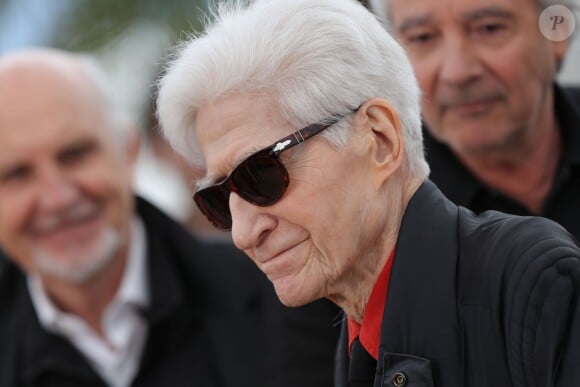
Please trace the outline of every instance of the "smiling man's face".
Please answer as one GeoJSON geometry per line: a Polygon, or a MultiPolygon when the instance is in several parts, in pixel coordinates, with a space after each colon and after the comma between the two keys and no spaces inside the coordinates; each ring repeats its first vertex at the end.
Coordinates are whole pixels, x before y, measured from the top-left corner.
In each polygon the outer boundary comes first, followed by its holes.
{"type": "Polygon", "coordinates": [[[0,66],[0,193],[0,243],[13,260],[26,270],[57,281],[83,282],[100,273],[126,250],[129,237],[129,226],[133,211],[132,176],[133,158],[125,157],[124,150],[116,141],[102,108],[102,104],[89,80],[72,74],[72,70],[65,67],[54,66],[33,62],[0,66]]]}
{"type": "MultiPolygon", "coordinates": [[[[349,144],[343,149],[335,149],[320,137],[316,136],[281,154],[281,160],[289,172],[289,185],[283,197],[272,206],[262,207],[247,202],[235,193],[230,194],[229,203],[232,219],[232,237],[238,248],[242,249],[271,280],[281,301],[288,306],[298,306],[323,297],[327,297],[352,270],[358,257],[363,256],[372,244],[365,239],[373,235],[366,230],[372,222],[366,216],[373,216],[366,197],[372,189],[370,173],[365,173],[366,154],[357,154],[349,144]]],[[[197,116],[196,133],[206,164],[205,180],[209,185],[227,177],[233,168],[252,153],[267,146],[297,130],[283,121],[274,104],[271,96],[252,96],[235,95],[224,97],[209,105],[202,106],[197,116]]]]}

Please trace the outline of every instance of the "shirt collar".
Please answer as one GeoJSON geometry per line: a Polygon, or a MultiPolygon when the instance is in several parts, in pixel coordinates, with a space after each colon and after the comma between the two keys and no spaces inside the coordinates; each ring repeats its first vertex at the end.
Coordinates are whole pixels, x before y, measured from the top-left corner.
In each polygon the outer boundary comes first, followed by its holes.
{"type": "Polygon", "coordinates": [[[130,303],[145,308],[149,306],[150,300],[146,260],[147,244],[144,225],[140,218],[136,217],[133,219],[132,228],[131,243],[129,251],[129,257],[121,285],[116,298],[120,303],[130,303]]]}
{"type": "Polygon", "coordinates": [[[352,347],[353,341],[358,337],[361,344],[370,355],[378,360],[378,356],[381,332],[381,325],[386,303],[388,287],[395,249],[393,248],[374,286],[370,297],[365,309],[362,321],[360,325],[350,317],[347,319],[347,323],[349,340],[349,352],[352,347]]]}
{"type": "MultiPolygon", "coordinates": [[[[131,231],[131,240],[126,268],[118,291],[110,305],[117,304],[130,304],[145,308],[149,306],[150,300],[148,281],[146,260],[147,242],[145,236],[145,230],[142,220],[137,217],[132,220],[131,231]]],[[[28,286],[34,308],[41,324],[44,328],[51,331],[58,330],[61,323],[70,314],[63,312],[51,301],[43,287],[40,278],[36,275],[29,275],[27,278],[28,286]]]]}

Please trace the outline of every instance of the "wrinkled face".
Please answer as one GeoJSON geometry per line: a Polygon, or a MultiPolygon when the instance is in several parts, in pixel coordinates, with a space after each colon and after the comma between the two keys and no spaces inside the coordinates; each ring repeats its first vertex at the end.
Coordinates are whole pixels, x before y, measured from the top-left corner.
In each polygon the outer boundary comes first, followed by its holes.
{"type": "Polygon", "coordinates": [[[549,41],[542,36],[538,26],[539,13],[535,1],[529,0],[390,0],[390,14],[397,36],[408,52],[423,92],[423,117],[433,135],[449,145],[457,152],[479,152],[508,146],[540,122],[551,108],[551,87],[556,71],[556,59],[563,55],[562,46],[549,41]]]}
{"type": "MultiPolygon", "coordinates": [[[[236,246],[244,251],[271,280],[281,301],[290,306],[298,306],[329,295],[340,281],[344,280],[355,264],[358,257],[364,255],[369,246],[366,230],[370,225],[368,202],[369,175],[366,171],[366,158],[350,145],[343,149],[333,148],[318,135],[282,153],[281,158],[289,173],[290,183],[283,197],[272,206],[260,207],[243,200],[235,193],[230,194],[229,203],[232,216],[232,235],[236,246]]],[[[283,121],[272,103],[275,99],[270,96],[251,96],[235,95],[225,97],[210,105],[202,106],[197,117],[196,134],[205,159],[207,168],[205,180],[210,184],[223,180],[237,164],[259,149],[266,147],[297,130],[283,121]]]]}
{"type": "Polygon", "coordinates": [[[12,74],[0,74],[0,220],[0,243],[13,260],[25,269],[39,273],[42,277],[77,282],[86,280],[107,266],[127,246],[129,221],[132,211],[132,167],[109,131],[95,95],[50,73],[13,71],[12,74]]]}

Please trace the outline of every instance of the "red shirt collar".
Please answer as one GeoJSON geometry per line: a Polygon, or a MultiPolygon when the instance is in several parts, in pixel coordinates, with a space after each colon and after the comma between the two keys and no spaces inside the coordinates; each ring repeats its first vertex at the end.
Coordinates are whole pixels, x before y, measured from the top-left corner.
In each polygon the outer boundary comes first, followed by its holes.
{"type": "Polygon", "coordinates": [[[378,359],[382,319],[386,303],[388,287],[395,249],[393,249],[386,262],[373,288],[363,316],[362,324],[359,324],[350,317],[347,320],[349,343],[349,354],[353,341],[358,337],[362,345],[371,356],[378,359]]]}

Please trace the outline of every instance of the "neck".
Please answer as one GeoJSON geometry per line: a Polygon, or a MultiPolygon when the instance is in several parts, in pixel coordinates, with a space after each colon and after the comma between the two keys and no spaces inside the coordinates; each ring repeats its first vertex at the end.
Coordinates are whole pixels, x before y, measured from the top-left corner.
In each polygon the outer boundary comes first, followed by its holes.
{"type": "Polygon", "coordinates": [[[540,113],[540,118],[533,127],[522,130],[521,136],[508,146],[479,153],[459,153],[455,154],[461,161],[476,177],[486,185],[508,196],[524,206],[533,214],[539,214],[552,186],[562,151],[561,135],[552,106],[552,98],[548,98],[549,103],[544,104],[550,108],[540,113]]]}
{"type": "Polygon", "coordinates": [[[57,279],[43,277],[42,284],[48,296],[51,300],[61,311],[75,315],[80,318],[98,334],[103,336],[102,321],[102,317],[106,308],[114,298],[120,286],[124,271],[126,266],[127,256],[126,252],[120,255],[111,264],[86,282],[79,284],[61,281],[57,279]]]}
{"type": "MultiPolygon", "coordinates": [[[[395,247],[401,222],[408,203],[410,199],[421,184],[419,180],[412,180],[406,184],[402,184],[400,180],[391,182],[390,186],[394,188],[387,191],[385,200],[377,201],[382,208],[376,209],[376,213],[381,213],[383,221],[377,225],[378,235],[365,242],[363,246],[373,246],[353,258],[353,266],[339,283],[334,288],[332,293],[327,297],[333,302],[339,306],[347,315],[360,324],[363,319],[365,309],[377,280],[391,252],[395,247]],[[388,203],[385,207],[384,203],[388,203]]],[[[401,179],[396,177],[392,180],[401,179]]]]}

